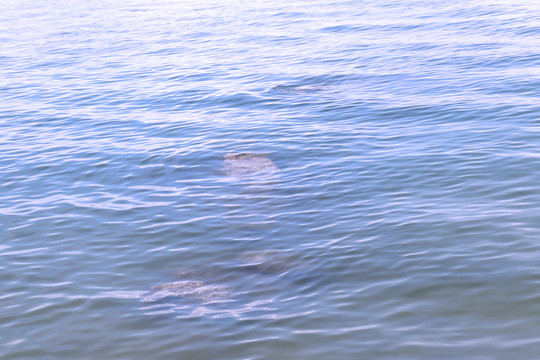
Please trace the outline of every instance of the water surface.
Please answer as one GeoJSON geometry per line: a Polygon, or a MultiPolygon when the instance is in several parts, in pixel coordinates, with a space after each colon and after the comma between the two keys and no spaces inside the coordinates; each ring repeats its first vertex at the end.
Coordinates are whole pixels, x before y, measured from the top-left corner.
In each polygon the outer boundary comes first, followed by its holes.
{"type": "Polygon", "coordinates": [[[335,2],[330,0],[273,2],[165,1],[30,3],[9,0],[0,5],[0,221],[0,357],[54,359],[533,359],[540,350],[540,211],[540,121],[539,93],[540,81],[540,6],[534,1],[393,1],[335,2]],[[249,174],[232,174],[225,165],[226,154],[264,155],[277,169],[249,174]],[[181,281],[191,288],[176,286],[177,296],[161,296],[160,286],[181,281]],[[218,288],[221,296],[207,296],[218,288]]]}

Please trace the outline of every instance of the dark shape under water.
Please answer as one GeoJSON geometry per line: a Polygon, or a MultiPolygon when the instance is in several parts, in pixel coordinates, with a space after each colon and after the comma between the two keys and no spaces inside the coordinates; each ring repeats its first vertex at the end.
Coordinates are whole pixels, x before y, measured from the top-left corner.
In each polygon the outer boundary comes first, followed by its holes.
{"type": "Polygon", "coordinates": [[[225,300],[229,300],[233,292],[233,289],[226,285],[209,283],[198,280],[181,280],[173,282],[162,284],[152,287],[152,293],[144,298],[143,301],[155,301],[164,300],[170,298],[182,298],[198,302],[205,302],[225,300]]]}
{"type": "Polygon", "coordinates": [[[294,94],[304,94],[315,93],[323,91],[330,89],[330,85],[281,85],[272,88],[275,90],[283,93],[294,94]]]}
{"type": "Polygon", "coordinates": [[[267,250],[265,251],[246,251],[240,256],[240,260],[244,265],[244,267],[251,267],[260,272],[270,274],[281,274],[299,266],[299,261],[297,257],[287,251],[277,250],[267,250]]]}
{"type": "Polygon", "coordinates": [[[275,279],[275,275],[282,275],[298,265],[298,259],[287,251],[273,250],[264,251],[248,251],[240,255],[237,264],[233,266],[222,266],[218,265],[209,267],[187,268],[174,271],[172,275],[178,280],[153,286],[150,293],[143,298],[143,302],[152,302],[173,299],[183,299],[200,303],[231,301],[238,295],[239,289],[231,284],[236,284],[243,288],[250,289],[252,285],[253,276],[267,278],[265,276],[274,275],[270,278],[275,279]]]}
{"type": "Polygon", "coordinates": [[[278,168],[265,154],[247,153],[230,153],[225,155],[224,162],[224,169],[226,174],[230,176],[242,177],[260,173],[272,173],[278,170],[278,168]]]}

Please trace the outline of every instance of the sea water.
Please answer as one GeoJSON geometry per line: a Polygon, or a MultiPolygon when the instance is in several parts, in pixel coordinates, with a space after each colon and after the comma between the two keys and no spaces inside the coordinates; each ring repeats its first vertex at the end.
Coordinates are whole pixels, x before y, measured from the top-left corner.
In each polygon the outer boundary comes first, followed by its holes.
{"type": "Polygon", "coordinates": [[[43,1],[4,0],[0,5],[0,355],[1,359],[532,359],[540,353],[540,4],[535,0],[421,1],[302,1],[43,1]],[[258,157],[263,165],[250,172],[252,164],[226,163],[236,156],[258,157]]]}

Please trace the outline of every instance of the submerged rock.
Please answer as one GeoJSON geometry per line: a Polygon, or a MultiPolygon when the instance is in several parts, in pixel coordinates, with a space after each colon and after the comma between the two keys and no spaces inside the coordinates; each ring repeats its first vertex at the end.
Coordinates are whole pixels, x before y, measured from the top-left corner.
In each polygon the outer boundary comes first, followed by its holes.
{"type": "Polygon", "coordinates": [[[226,285],[209,283],[197,280],[181,280],[152,287],[152,293],[143,299],[145,301],[157,301],[172,298],[182,298],[199,302],[204,302],[226,300],[230,299],[233,292],[232,288],[226,285]]]}
{"type": "Polygon", "coordinates": [[[246,294],[258,293],[269,284],[279,280],[282,275],[297,267],[300,263],[297,257],[287,251],[277,250],[265,250],[261,251],[247,251],[238,256],[235,261],[226,265],[220,264],[198,267],[177,269],[169,273],[176,281],[160,284],[152,287],[150,292],[143,298],[143,302],[156,302],[174,299],[183,299],[199,303],[233,301],[246,294]]]}
{"type": "Polygon", "coordinates": [[[262,273],[279,274],[286,272],[298,266],[299,262],[298,258],[292,254],[286,251],[276,250],[268,250],[264,251],[247,251],[242,254],[239,259],[244,264],[243,267],[250,267],[262,273]]]}
{"type": "Polygon", "coordinates": [[[230,153],[225,155],[224,166],[225,173],[230,176],[242,177],[264,172],[265,173],[272,173],[278,170],[278,167],[266,156],[262,154],[250,153],[230,153]]]}
{"type": "Polygon", "coordinates": [[[230,271],[225,268],[217,266],[205,266],[176,269],[169,274],[175,281],[153,286],[149,295],[144,298],[144,301],[160,301],[170,299],[184,299],[201,303],[216,301],[224,301],[233,300],[236,289],[230,285],[232,279],[230,271]]]}
{"type": "Polygon", "coordinates": [[[275,90],[283,93],[296,94],[302,94],[315,93],[323,91],[330,89],[330,85],[281,85],[273,88],[275,90]]]}

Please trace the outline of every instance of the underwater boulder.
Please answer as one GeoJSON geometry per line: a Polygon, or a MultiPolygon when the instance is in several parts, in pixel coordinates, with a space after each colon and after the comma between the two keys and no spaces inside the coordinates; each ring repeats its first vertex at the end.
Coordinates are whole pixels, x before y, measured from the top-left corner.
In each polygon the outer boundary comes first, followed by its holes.
{"type": "Polygon", "coordinates": [[[329,85],[282,85],[272,88],[275,90],[282,93],[291,94],[306,94],[322,92],[331,88],[329,85]]]}
{"type": "Polygon", "coordinates": [[[147,301],[157,301],[175,298],[181,298],[193,301],[200,302],[221,301],[230,299],[233,293],[233,289],[226,285],[220,284],[208,283],[204,281],[196,280],[181,280],[154,286],[151,293],[142,300],[147,301]]]}
{"type": "Polygon", "coordinates": [[[266,155],[253,153],[229,153],[225,155],[224,162],[224,170],[226,174],[230,176],[241,177],[248,176],[260,173],[272,173],[277,171],[278,167],[266,155]]]}
{"type": "Polygon", "coordinates": [[[153,286],[148,294],[142,300],[146,302],[157,302],[176,299],[183,299],[198,303],[234,301],[247,294],[256,294],[264,291],[268,284],[280,281],[281,276],[294,269],[301,268],[299,258],[287,250],[251,250],[241,254],[233,261],[227,264],[204,265],[199,267],[192,267],[178,268],[169,272],[172,281],[153,286]]]}
{"type": "Polygon", "coordinates": [[[300,265],[299,259],[294,255],[287,251],[281,250],[264,250],[262,251],[246,251],[240,255],[239,260],[245,268],[249,267],[259,272],[271,274],[279,274],[287,272],[300,265]]]}

